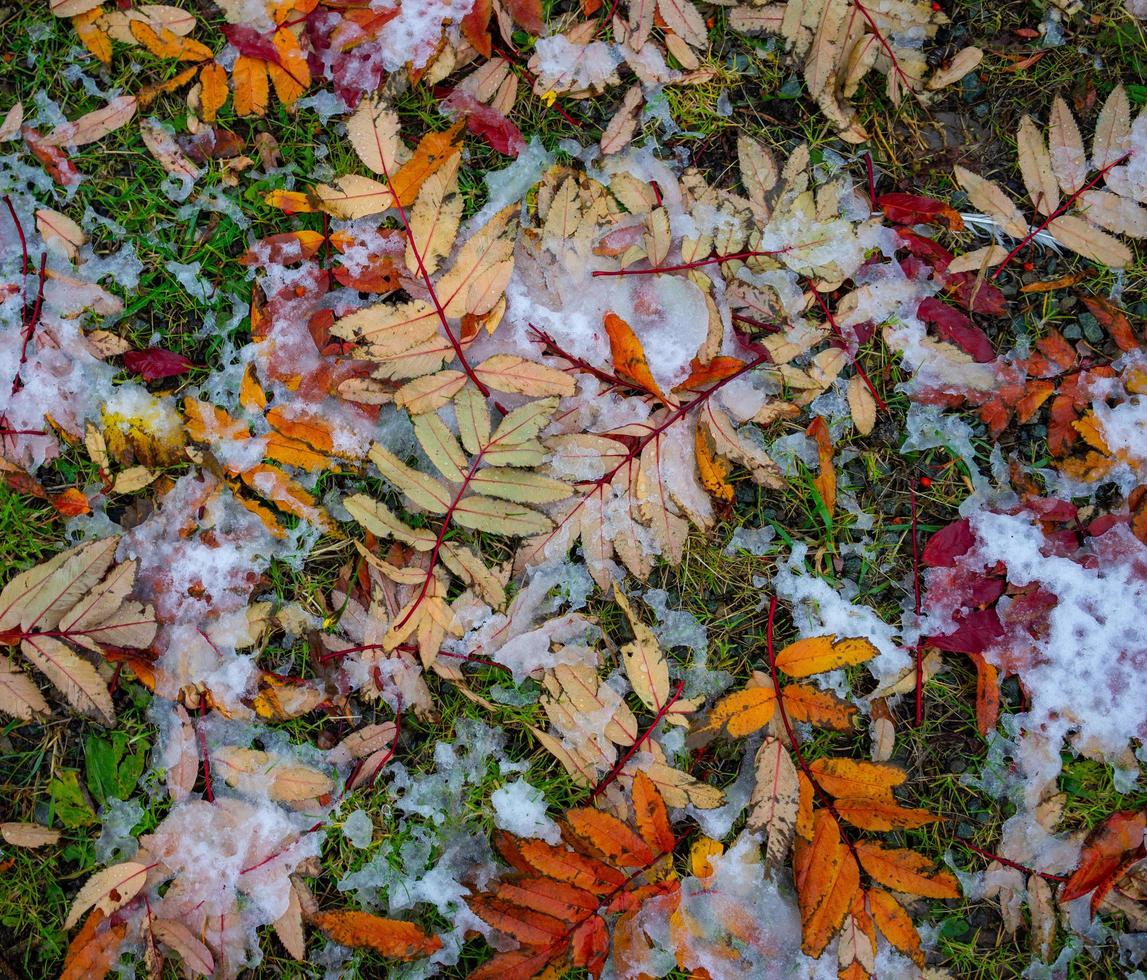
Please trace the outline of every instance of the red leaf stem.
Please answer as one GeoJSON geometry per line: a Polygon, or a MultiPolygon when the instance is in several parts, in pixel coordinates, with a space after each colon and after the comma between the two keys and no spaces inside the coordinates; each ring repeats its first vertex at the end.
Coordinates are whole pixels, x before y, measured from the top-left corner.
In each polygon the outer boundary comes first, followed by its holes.
{"type": "MultiPolygon", "coordinates": [[[[917,619],[921,613],[920,558],[918,544],[918,525],[916,487],[913,483],[910,489],[911,513],[911,535],[913,558],[914,611],[917,619]]],[[[915,727],[921,727],[923,719],[923,666],[922,643],[918,640],[914,648],[915,668],[915,727]]]]}
{"type": "Polygon", "coordinates": [[[659,709],[653,720],[643,733],[638,737],[597,785],[591,793],[591,798],[597,798],[600,794],[618,775],[629,761],[639,750],[668,712],[672,705],[680,698],[684,688],[685,680],[680,680],[671,695],[659,709]]]}
{"type": "MultiPolygon", "coordinates": [[[[484,397],[490,397],[491,391],[476,375],[466,358],[460,343],[450,326],[449,321],[424,263],[422,255],[416,243],[407,214],[397,194],[392,191],[391,195],[406,233],[407,241],[414,256],[421,276],[437,313],[444,331],[466,375],[475,385],[484,397]]],[[[376,132],[380,163],[389,188],[393,186],[379,138],[376,132]]]]}
{"type": "Polygon", "coordinates": [[[979,847],[963,837],[957,835],[955,839],[968,849],[982,856],[1008,867],[1022,872],[1029,875],[1036,875],[1048,881],[1057,882],[1066,882],[1068,878],[1062,875],[1040,872],[990,851],[979,847]]]}
{"type": "Polygon", "coordinates": [[[848,347],[847,343],[834,317],[822,296],[810,281],[809,286],[818,304],[825,315],[834,335],[845,344],[845,349],[855,370],[871,393],[879,408],[886,411],[888,407],[875,388],[873,384],[856,357],[848,347]]]}

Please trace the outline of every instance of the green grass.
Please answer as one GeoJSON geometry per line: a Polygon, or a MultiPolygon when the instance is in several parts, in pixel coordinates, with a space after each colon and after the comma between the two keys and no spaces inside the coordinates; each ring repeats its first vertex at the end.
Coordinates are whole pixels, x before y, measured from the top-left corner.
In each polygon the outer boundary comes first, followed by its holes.
{"type": "MultiPolygon", "coordinates": [[[[708,535],[692,535],[680,568],[656,567],[650,585],[668,590],[670,605],[692,613],[709,631],[709,668],[729,672],[739,683],[765,663],[765,616],[753,577],[771,575],[777,558],[722,553],[734,525],[776,527],[779,541],[805,542],[813,568],[830,581],[856,580],[863,603],[896,622],[911,572],[910,493],[922,475],[932,482],[917,493],[921,536],[949,522],[970,490],[963,464],[941,449],[901,458],[896,449],[908,400],[893,389],[904,377],[882,344],[872,343],[862,359],[865,369],[888,396],[892,417],[854,447],[861,455],[840,477],[874,525],[865,531],[843,510],[826,523],[807,474],[775,493],[739,478],[736,514],[708,535]],[[843,551],[867,539],[876,545],[876,561],[843,551]]],[[[989,52],[976,78],[926,108],[909,99],[891,106],[874,75],[856,99],[885,191],[892,188],[952,197],[951,164],[958,161],[1018,189],[1013,136],[1023,113],[1046,114],[1051,92],[1062,92],[1088,127],[1117,78],[1126,82],[1137,106],[1147,103],[1145,34],[1115,0],[1094,3],[1068,23],[1068,41],[1022,71],[1008,71],[1004,54],[1035,51],[1015,30],[1040,25],[1045,3],[953,3],[952,47],[975,42],[989,52]]],[[[321,227],[317,215],[291,220],[263,204],[262,195],[282,182],[239,174],[238,191],[249,228],[227,217],[194,219],[161,191],[165,172],[139,145],[138,127],[131,125],[75,155],[85,179],[66,208],[72,214],[90,207],[122,224],[144,267],[139,286],[128,293],[117,331],[135,346],[163,345],[201,366],[165,391],[203,379],[229,341],[245,343],[250,326],[244,321],[228,334],[202,329],[212,315],[225,322],[232,294],[248,299],[250,280],[237,260],[252,239],[304,225],[321,227]],[[208,307],[189,296],[166,266],[170,262],[199,262],[220,300],[208,307]]],[[[88,729],[62,715],[43,725],[8,723],[0,727],[0,820],[53,820],[65,830],[59,845],[37,851],[6,850],[0,860],[0,969],[33,979],[56,975],[67,942],[62,926],[70,895],[95,866],[99,781],[85,763],[88,729]]],[[[668,150],[688,149],[704,160],[707,180],[722,187],[735,184],[735,135],[745,131],[784,153],[799,141],[840,150],[832,129],[804,95],[799,73],[761,39],[740,38],[727,31],[725,10],[711,7],[715,21],[706,83],[665,90],[679,133],[667,137],[654,122],[643,127],[668,150]],[[733,115],[719,115],[713,107],[724,91],[733,115]]],[[[979,870],[985,861],[958,845],[958,835],[990,850],[1012,809],[965,786],[960,776],[978,771],[987,756],[974,719],[975,676],[964,659],[952,655],[927,686],[924,725],[913,728],[911,696],[896,706],[896,761],[910,772],[905,801],[945,815],[947,822],[898,837],[937,860],[949,851],[960,869],[979,870]]],[[[463,718],[505,727],[510,756],[531,761],[530,777],[557,811],[585,803],[588,794],[534,744],[526,726],[545,722],[537,703],[481,708],[447,684],[431,679],[437,716],[405,719],[399,758],[412,772],[432,772],[434,744],[450,739],[463,718]]],[[[76,41],[67,22],[49,21],[40,5],[26,4],[0,12],[6,59],[0,66],[0,105],[45,90],[71,119],[102,102],[59,76],[76,41]]],[[[936,960],[957,977],[1017,977],[1031,960],[1024,935],[1008,936],[987,904],[958,901],[921,907],[938,925],[936,960]]],[[[321,166],[339,174],[355,167],[350,147],[312,111],[289,112],[275,105],[266,120],[219,119],[251,148],[256,133],[271,133],[295,176],[305,180],[321,166]]],[[[62,520],[43,502],[0,485],[0,578],[4,580],[58,551],[66,537],[62,520]]],[[[331,884],[408,837],[384,791],[357,792],[353,804],[371,813],[377,831],[370,848],[356,850],[334,829],[327,837],[319,874],[308,879],[328,908],[348,901],[331,884]]],[[[1113,810],[1147,806],[1147,791],[1118,793],[1109,767],[1067,756],[1059,785],[1066,795],[1063,826],[1088,829],[1113,810]]],[[[513,116],[523,133],[554,151],[563,138],[594,139],[613,113],[614,97],[560,104],[582,125],[574,126],[524,89],[513,116]]],[[[265,592],[318,613],[351,551],[348,542],[327,540],[303,572],[276,561],[268,571],[265,592]]],[[[1033,337],[1076,318],[1061,292],[1019,298],[1012,330],[1033,337]]],[[[119,727],[133,752],[148,753],[151,734],[143,689],[130,680],[118,693],[119,727]]],[[[395,100],[408,139],[442,125],[432,91],[412,86],[395,100]]],[[[470,139],[461,183],[469,215],[485,201],[484,173],[508,161],[470,139]]],[[[40,473],[49,490],[95,482],[97,473],[81,447],[71,446],[40,473]]],[[[171,76],[172,67],[139,53],[140,75],[120,56],[100,85],[128,90],[171,76]]],[[[464,800],[474,830],[492,830],[489,796],[506,779],[491,764],[464,800]]],[[[805,747],[811,759],[829,753],[868,754],[867,735],[817,734],[805,747]]],[[[743,747],[722,743],[704,760],[704,775],[719,785],[735,777],[743,747]]],[[[309,976],[267,935],[261,976],[309,976]]],[[[313,717],[280,724],[294,742],[338,735],[335,724],[313,717]]],[[[1049,278],[1084,264],[1032,250],[1029,278],[1049,278]]],[[[1134,310],[1147,299],[1147,269],[1141,261],[1124,275],[1124,303],[1134,310]]],[[[1114,958],[1081,956],[1071,966],[1072,977],[1121,976],[1114,958]]],[[[614,643],[629,639],[620,611],[598,597],[591,606],[614,643]]],[[[305,642],[294,649],[270,648],[264,660],[309,670],[305,642]]],[[[486,697],[509,681],[498,671],[481,667],[470,678],[475,691],[486,697]]],[[[164,97],[148,113],[185,127],[181,98],[164,97]]],[[[209,192],[226,187],[225,163],[212,160],[196,189],[209,192]]],[[[470,943],[454,975],[460,976],[487,956],[482,943],[470,943]]],[[[351,975],[383,976],[384,961],[364,956],[351,975]]],[[[972,419],[981,467],[994,444],[972,419]]],[[[1077,288],[1105,292],[1113,280],[1093,272],[1077,288]]],[[[1038,442],[1023,434],[1002,448],[1040,453],[1038,442]]],[[[136,829],[147,833],[164,815],[160,801],[136,829]]],[[[94,241],[98,251],[113,251],[121,237],[112,231],[94,241]]],[[[793,638],[782,616],[777,642],[793,638]]],[[[382,485],[363,479],[364,490],[382,495],[382,485]]],[[[387,717],[367,707],[364,723],[387,717]]]]}

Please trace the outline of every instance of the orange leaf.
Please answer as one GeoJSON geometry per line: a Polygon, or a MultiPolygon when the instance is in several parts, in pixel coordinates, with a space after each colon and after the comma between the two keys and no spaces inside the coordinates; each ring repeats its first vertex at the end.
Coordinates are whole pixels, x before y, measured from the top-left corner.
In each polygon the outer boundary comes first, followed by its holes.
{"type": "Polygon", "coordinates": [[[239,55],[232,69],[232,82],[234,90],[234,98],[233,105],[235,113],[240,116],[264,116],[267,110],[269,98],[269,84],[265,62],[245,55],[239,55]]]}
{"type": "Polygon", "coordinates": [[[193,65],[181,71],[171,78],[163,82],[141,87],[137,93],[138,104],[142,107],[146,107],[161,95],[167,94],[178,89],[191,80],[200,69],[199,65],[193,65]]]}
{"type": "Polygon", "coordinates": [[[250,438],[247,423],[233,417],[223,409],[209,403],[188,396],[184,399],[183,408],[186,419],[186,433],[192,441],[210,444],[223,440],[240,440],[250,438]]]}
{"type": "Polygon", "coordinates": [[[695,391],[719,382],[736,374],[744,368],[745,362],[739,358],[728,356],[715,356],[708,364],[703,364],[695,357],[690,364],[691,372],[688,378],[674,390],[689,391],[695,391]]]}
{"type": "Polygon", "coordinates": [[[508,840],[503,835],[498,841],[500,853],[512,864],[520,869],[535,871],[561,881],[567,882],[598,895],[609,894],[625,884],[627,876],[609,865],[590,856],[581,854],[563,846],[549,844],[540,840],[508,840]]]}
{"type": "Polygon", "coordinates": [[[289,215],[304,213],[314,213],[320,209],[309,195],[303,192],[280,190],[275,190],[268,193],[264,198],[264,202],[269,206],[280,210],[289,215]]]}
{"type": "Polygon", "coordinates": [[[596,911],[600,904],[598,897],[589,892],[572,885],[546,877],[531,876],[505,880],[496,884],[494,893],[498,898],[517,906],[569,921],[582,918],[586,912],[596,911]]]}
{"type": "Polygon", "coordinates": [[[731,737],[738,738],[753,733],[768,724],[775,711],[775,692],[770,683],[763,685],[754,685],[725,696],[713,706],[703,724],[693,732],[690,742],[696,744],[704,744],[723,730],[731,737]]]}
{"type": "Polygon", "coordinates": [[[855,845],[862,867],[877,882],[891,889],[928,898],[943,899],[960,897],[959,882],[950,874],[943,871],[934,871],[932,862],[917,852],[905,849],[886,849],[875,843],[862,841],[855,845]]]}
{"type": "Polygon", "coordinates": [[[280,27],[271,38],[272,43],[279,55],[280,63],[267,62],[267,69],[278,99],[286,106],[293,105],[311,84],[311,76],[307,61],[294,34],[289,30],[280,27]]]}
{"type": "Polygon", "coordinates": [[[857,711],[855,707],[829,691],[823,691],[810,685],[795,683],[782,687],[781,694],[786,712],[793,721],[810,723],[817,726],[842,731],[850,730],[857,711]]]}
{"type": "Polygon", "coordinates": [[[440,938],[428,934],[413,923],[382,918],[364,912],[347,910],[315,914],[312,919],[315,925],[331,939],[345,946],[372,949],[391,959],[410,960],[428,956],[442,947],[440,938]]]}
{"type": "Polygon", "coordinates": [[[113,925],[105,923],[106,918],[102,910],[96,908],[88,916],[83,925],[69,944],[60,980],[92,980],[104,977],[120,956],[120,950],[126,935],[127,923],[123,922],[113,925]]]}
{"type": "Polygon", "coordinates": [[[157,58],[199,62],[209,60],[213,57],[211,50],[201,43],[187,37],[181,37],[168,29],[161,27],[158,33],[147,21],[133,19],[130,23],[129,28],[134,38],[157,58]]]}
{"type": "Polygon", "coordinates": [[[330,453],[333,449],[333,436],[329,425],[322,417],[315,414],[295,412],[289,415],[284,408],[276,406],[265,413],[267,421],[272,428],[289,438],[301,441],[321,452],[330,453]]]}
{"type": "Polygon", "coordinates": [[[112,47],[110,35],[98,24],[106,12],[101,8],[97,7],[85,13],[72,17],[71,22],[83,46],[105,65],[110,65],[112,57],[112,47]]]}
{"type": "Polygon", "coordinates": [[[544,950],[540,952],[516,950],[498,954],[468,975],[468,980],[527,980],[546,975],[544,971],[551,958],[549,950],[544,950]]]}
{"type": "Polygon", "coordinates": [[[304,442],[294,439],[273,430],[266,436],[264,455],[266,459],[303,469],[309,472],[316,472],[331,469],[330,460],[326,455],[316,452],[304,442]]]}
{"type": "Polygon", "coordinates": [[[444,132],[429,132],[423,137],[410,160],[391,176],[391,188],[404,208],[413,204],[424,182],[449,162],[454,155],[462,152],[456,142],[465,124],[465,120],[460,120],[444,132]]]}
{"type": "Polygon", "coordinates": [[[841,818],[860,829],[872,831],[888,831],[896,829],[911,829],[944,819],[924,809],[904,808],[889,800],[865,798],[836,799],[834,807],[841,818]]]}
{"type": "Polygon", "coordinates": [[[328,529],[330,525],[329,519],[322,507],[317,505],[313,496],[278,468],[263,463],[239,474],[240,478],[248,487],[286,512],[311,522],[324,529],[328,529]]]}
{"type": "Polygon", "coordinates": [[[806,638],[784,647],[776,656],[776,667],[793,677],[804,677],[835,669],[839,667],[862,663],[874,657],[878,651],[869,640],[862,637],[843,638],[837,642],[835,634],[806,638]]]}
{"type": "Polygon", "coordinates": [[[222,66],[212,60],[201,68],[199,78],[201,87],[200,92],[200,113],[204,122],[213,124],[228,95],[227,75],[222,66]]]}
{"type": "Polygon", "coordinates": [[[67,517],[73,517],[90,513],[91,509],[88,499],[83,492],[76,488],[69,488],[57,493],[49,493],[48,500],[52,507],[59,513],[67,517]]]}
{"type": "Polygon", "coordinates": [[[547,946],[567,933],[568,927],[565,921],[550,915],[524,908],[497,896],[479,895],[469,901],[472,911],[490,926],[528,946],[547,946]]]}
{"type": "Polygon", "coordinates": [[[654,861],[657,856],[640,836],[620,820],[599,810],[588,808],[570,810],[565,817],[569,830],[594,853],[617,868],[645,867],[654,861]]]}
{"type": "Polygon", "coordinates": [[[1109,816],[1089,834],[1082,851],[1079,866],[1068,881],[1060,897],[1062,902],[1071,901],[1095,889],[1091,905],[1093,916],[1102,899],[1131,863],[1142,859],[1146,854],[1143,841],[1147,817],[1147,812],[1116,811],[1109,816]]]}
{"type": "Polygon", "coordinates": [[[700,480],[706,491],[716,499],[728,504],[733,502],[735,494],[734,487],[726,480],[731,468],[727,462],[716,454],[713,440],[706,426],[699,421],[695,430],[695,452],[700,480]]]}
{"type": "Polygon", "coordinates": [[[981,654],[967,653],[975,666],[977,675],[976,700],[976,710],[977,728],[981,735],[986,737],[987,733],[995,728],[999,716],[1000,696],[998,670],[994,665],[988,663],[981,654]]]}
{"type": "Polygon", "coordinates": [[[1095,318],[1107,331],[1119,349],[1125,352],[1139,349],[1140,345],[1135,337],[1129,320],[1124,311],[1104,296],[1081,296],[1080,298],[1095,318]]]}
{"type": "Polygon", "coordinates": [[[259,383],[255,375],[253,364],[248,364],[240,383],[239,400],[241,407],[251,412],[260,412],[264,410],[268,402],[266,393],[259,383]]]}
{"type": "Polygon", "coordinates": [[[677,841],[672,830],[666,805],[655,785],[645,772],[638,770],[633,779],[632,794],[635,824],[639,833],[655,854],[664,854],[672,851],[677,841]]]}
{"type": "Polygon", "coordinates": [[[794,874],[802,925],[802,950],[814,959],[823,952],[832,936],[841,926],[859,888],[859,870],[836,821],[828,811],[818,809],[813,816],[813,835],[810,842],[798,835],[794,850],[794,874]]]}
{"type": "Polygon", "coordinates": [[[906,781],[906,774],[898,767],[889,763],[875,763],[844,758],[822,758],[810,763],[809,769],[823,790],[833,797],[844,798],[859,798],[892,800],[891,789],[906,781]]]}
{"type": "Polygon", "coordinates": [[[907,912],[894,897],[882,889],[873,887],[868,892],[869,909],[878,928],[893,947],[909,956],[917,966],[923,968],[925,960],[918,933],[907,912]]]}
{"type": "Polygon", "coordinates": [[[615,314],[611,312],[604,315],[604,324],[610,343],[612,361],[617,375],[639,388],[652,394],[666,404],[670,404],[653,376],[648,364],[641,342],[627,322],[615,314]]]}
{"type": "Polygon", "coordinates": [[[814,787],[803,771],[798,771],[799,799],[798,811],[796,823],[796,834],[807,840],[811,840],[813,833],[813,811],[815,792],[814,787]]]}
{"type": "Polygon", "coordinates": [[[819,473],[813,482],[830,517],[835,512],[836,496],[836,476],[833,464],[833,449],[827,423],[820,415],[813,419],[805,433],[816,440],[819,466],[819,473]]]}

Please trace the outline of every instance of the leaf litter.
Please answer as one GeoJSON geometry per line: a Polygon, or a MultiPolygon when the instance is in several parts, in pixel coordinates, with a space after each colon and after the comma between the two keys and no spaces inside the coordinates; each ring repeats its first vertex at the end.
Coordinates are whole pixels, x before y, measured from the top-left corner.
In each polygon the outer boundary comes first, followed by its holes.
{"type": "MultiPolygon", "coordinates": [[[[1086,348],[1050,327],[1034,345],[997,350],[1011,298],[996,284],[1029,248],[1054,245],[1116,271],[1132,264],[1142,222],[1145,125],[1118,84],[1100,106],[1089,145],[1062,97],[1019,127],[1017,167],[1031,208],[999,182],[960,166],[952,176],[978,214],[901,190],[878,194],[871,157],[847,159],[795,141],[781,153],[741,132],[731,176],[661,152],[644,131],[666,89],[711,84],[709,5],[676,0],[593,3],[548,24],[537,0],[436,0],[375,5],[221,0],[219,30],[179,6],[55,0],[47,6],[101,65],[146,58],[167,76],[70,118],[34,95],[3,110],[4,212],[0,462],[9,485],[67,516],[78,543],[9,576],[0,596],[0,712],[35,723],[68,709],[110,727],[124,678],[149,693],[160,816],[72,895],[63,976],[103,976],[126,957],[157,977],[169,957],[193,975],[234,977],[265,962],[267,925],[294,960],[341,966],[366,949],[423,975],[454,966],[478,936],[494,953],[471,976],[536,976],[569,966],[619,976],[923,975],[939,901],[995,899],[1010,930],[1028,904],[1037,969],[1051,970],[1057,906],[1074,937],[1057,960],[1112,934],[1078,910],[1143,923],[1143,813],[1114,812],[1088,837],[1061,822],[1062,751],[1110,764],[1118,786],[1135,784],[1144,736],[1142,596],[1147,542],[1143,331],[1112,296],[1081,297],[1103,333],[1086,348]],[[690,541],[723,527],[744,493],[801,492],[830,537],[841,517],[867,518],[850,492],[851,447],[892,424],[891,395],[910,399],[904,451],[943,447],[967,464],[973,492],[918,556],[899,622],[884,619],[786,532],[738,528],[725,554],[754,557],[768,622],[747,678],[709,668],[705,629],[643,584],[688,562],[690,541]],[[196,261],[167,265],[195,301],[249,322],[249,338],[203,366],[154,342],[136,349],[122,331],[123,299],[141,281],[134,243],[98,254],[88,239],[104,220],[70,205],[94,146],[137,127],[174,200],[248,224],[253,201],[282,214],[281,230],[247,243],[250,295],[224,294],[196,261]],[[952,875],[907,832],[948,822],[921,806],[896,752],[898,699],[916,700],[916,725],[943,655],[963,655],[976,673],[975,720],[1004,771],[964,779],[1014,806],[984,873],[952,875]],[[352,168],[286,176],[272,138],[259,146],[264,188],[236,199],[197,187],[212,160],[233,189],[256,164],[221,119],[262,118],[307,102],[330,119],[352,168]],[[403,719],[436,720],[447,687],[483,712],[536,703],[533,723],[459,720],[428,771],[409,769],[403,719]],[[525,139],[509,115],[531,97],[561,114],[615,97],[602,137],[553,150],[525,139]],[[1049,465],[1038,469],[996,449],[986,478],[957,407],[973,408],[992,437],[1046,415],[1049,465]],[[362,909],[315,896],[323,855],[338,828],[370,857],[336,886],[362,909]],[[487,177],[489,203],[463,223],[468,136],[516,162],[487,177]],[[335,581],[288,598],[267,587],[279,564],[307,575],[322,552],[340,554],[335,581]],[[403,86],[445,86],[442,116],[415,134],[396,107],[403,86]],[[60,460],[79,453],[99,480],[57,492],[42,485],[60,460]],[[815,746],[813,729],[870,735],[873,759],[815,746]],[[264,655],[269,644],[308,649],[306,673],[278,672],[264,655]],[[341,738],[312,744],[281,722],[336,718],[341,738]],[[557,803],[539,786],[550,758],[580,796],[557,803]],[[902,383],[865,372],[878,344],[901,357],[902,383]],[[378,841],[366,791],[399,816],[395,839],[378,841]],[[734,782],[705,777],[715,747],[742,760],[734,782]],[[1017,677],[1023,710],[1000,717],[1000,682],[1017,677]],[[968,249],[964,223],[996,235],[998,244],[968,249]],[[796,637],[782,647],[774,638],[780,600],[796,637]],[[621,611],[621,643],[602,625],[605,606],[621,611]]],[[[931,101],[982,64],[978,47],[927,54],[947,19],[935,4],[731,4],[733,32],[778,35],[818,109],[847,145],[869,140],[852,100],[874,69],[890,102],[931,101]]],[[[4,842],[41,853],[59,840],[53,827],[8,820],[4,842]]]]}

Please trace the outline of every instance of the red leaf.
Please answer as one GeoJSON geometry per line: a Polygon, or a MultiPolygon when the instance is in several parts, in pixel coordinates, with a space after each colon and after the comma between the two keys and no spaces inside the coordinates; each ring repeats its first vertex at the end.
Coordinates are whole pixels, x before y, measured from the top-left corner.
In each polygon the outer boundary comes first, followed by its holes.
{"type": "Polygon", "coordinates": [[[238,51],[242,55],[271,63],[282,67],[280,56],[270,38],[263,35],[253,28],[243,25],[223,24],[221,29],[225,37],[238,51]]]}
{"type": "Polygon", "coordinates": [[[484,58],[490,58],[492,51],[492,40],[489,28],[490,19],[492,15],[492,0],[476,0],[472,9],[462,20],[461,25],[463,36],[484,58]]]}
{"type": "Polygon", "coordinates": [[[1062,903],[1073,900],[1095,890],[1091,905],[1093,916],[1104,896],[1130,866],[1147,856],[1143,841],[1144,831],[1147,826],[1147,812],[1118,811],[1113,813],[1088,836],[1081,855],[1080,864],[1065,886],[1061,896],[1062,903]]]}
{"type": "Polygon", "coordinates": [[[890,221],[897,224],[910,225],[925,223],[943,223],[949,230],[956,231],[963,229],[963,221],[959,213],[945,203],[928,197],[896,192],[882,195],[876,199],[876,203],[890,221]]]}
{"type": "Polygon", "coordinates": [[[497,152],[516,158],[525,147],[526,143],[519,129],[503,114],[490,106],[483,104],[466,92],[456,89],[445,99],[445,106],[464,115],[468,129],[485,140],[497,152]]]}
{"type": "Polygon", "coordinates": [[[1007,305],[1006,299],[999,289],[987,282],[977,282],[977,278],[972,272],[955,274],[949,277],[945,288],[961,305],[973,312],[989,315],[1001,315],[1006,311],[1007,305]]]}
{"type": "Polygon", "coordinates": [[[981,653],[988,647],[999,641],[1004,636],[1004,631],[995,608],[983,610],[975,610],[962,617],[955,631],[942,636],[932,636],[928,638],[927,643],[943,651],[966,653],[981,653]]]}
{"type": "Polygon", "coordinates": [[[69,187],[79,183],[82,175],[61,148],[46,145],[37,130],[25,127],[21,132],[29,149],[57,184],[69,187]]]}
{"type": "Polygon", "coordinates": [[[49,502],[54,509],[63,516],[73,517],[90,513],[91,509],[87,498],[78,488],[69,488],[58,493],[52,493],[48,495],[49,502]]]}
{"type": "Polygon", "coordinates": [[[191,361],[180,355],[161,348],[149,348],[141,351],[129,351],[123,355],[124,364],[127,369],[142,376],[147,382],[183,374],[195,366],[191,361]]]}
{"type": "Polygon", "coordinates": [[[538,35],[543,31],[543,21],[541,0],[504,0],[504,5],[516,23],[531,34],[538,35]]]}
{"type": "Polygon", "coordinates": [[[966,553],[976,542],[968,519],[961,518],[932,535],[924,548],[921,558],[922,565],[933,567],[953,567],[956,558],[966,553]]]}
{"type": "Polygon", "coordinates": [[[943,273],[954,259],[953,253],[931,239],[905,228],[899,228],[896,232],[911,255],[924,261],[931,267],[943,273]]]}
{"type": "Polygon", "coordinates": [[[989,338],[981,329],[975,326],[967,315],[932,297],[928,297],[919,304],[918,315],[927,323],[932,324],[943,339],[950,341],[972,356],[978,362],[989,362],[995,360],[995,354],[989,338]]]}

